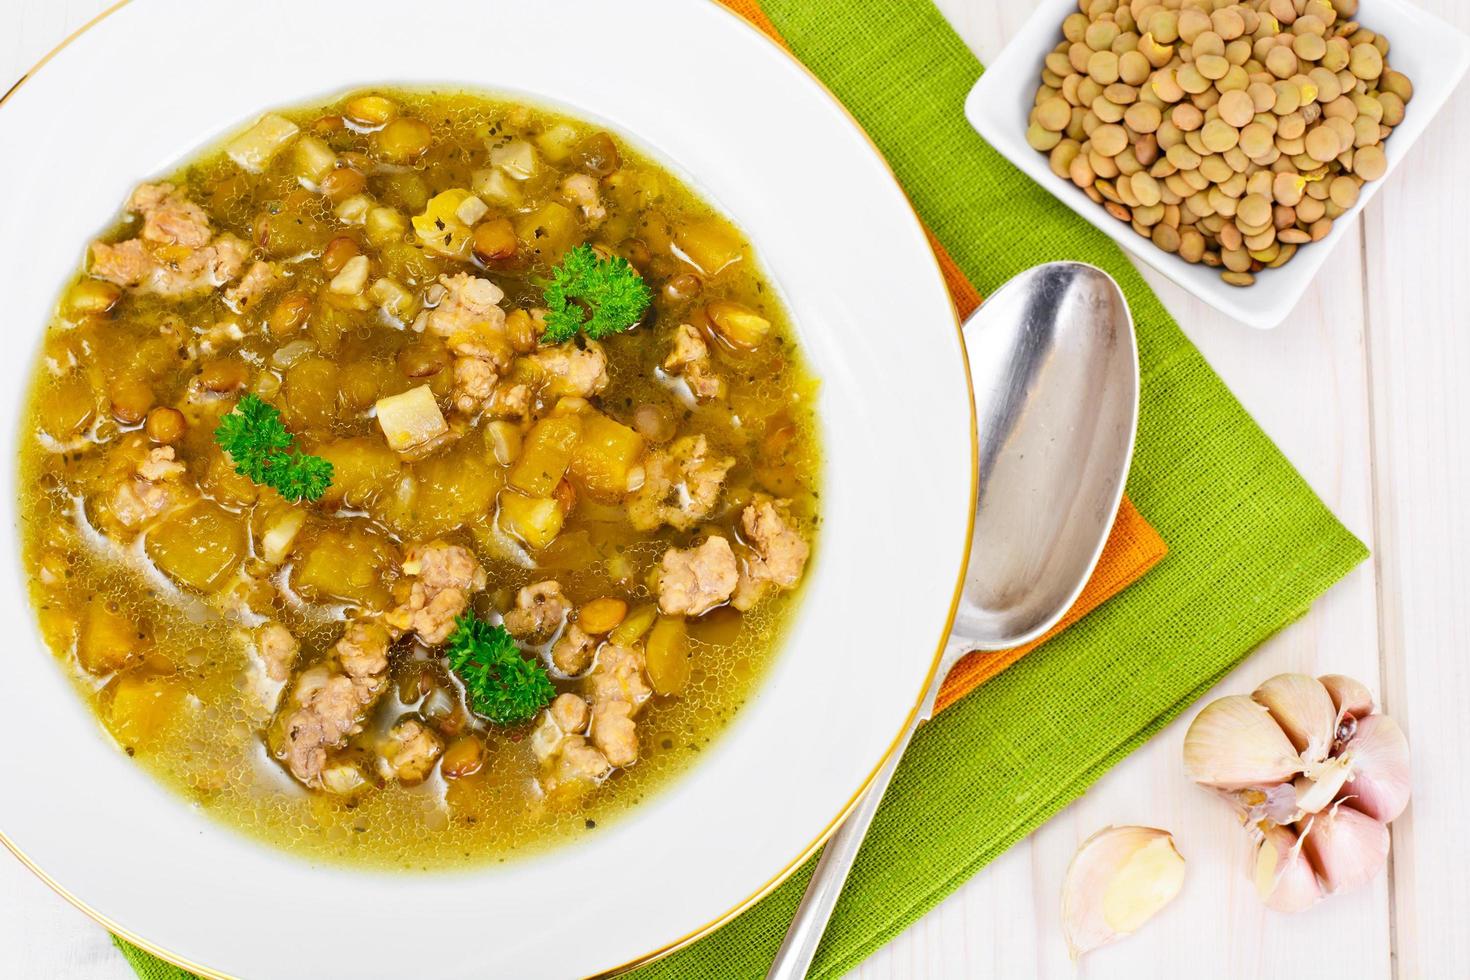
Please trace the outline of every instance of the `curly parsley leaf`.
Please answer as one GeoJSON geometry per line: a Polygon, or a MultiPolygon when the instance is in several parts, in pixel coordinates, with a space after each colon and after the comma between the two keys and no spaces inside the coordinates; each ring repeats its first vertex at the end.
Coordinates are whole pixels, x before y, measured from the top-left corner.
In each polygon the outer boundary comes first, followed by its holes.
{"type": "Polygon", "coordinates": [[[247,394],[239,400],[233,411],[222,417],[214,433],[216,441],[229,455],[237,472],[256,483],[272,487],[291,502],[319,500],[332,483],[333,467],[329,460],[300,452],[294,448],[294,438],[284,427],[278,410],[253,394],[247,394]]]}
{"type": "Polygon", "coordinates": [[[555,692],[546,670],[539,660],[525,658],[514,640],[503,626],[489,624],[467,611],[456,622],[456,628],[448,639],[445,652],[451,667],[464,683],[470,705],[473,710],[493,723],[505,725],[527,721],[554,698],[555,692]]]}
{"type": "Polygon", "coordinates": [[[333,473],[333,464],[324,458],[298,452],[284,458],[284,463],[267,470],[268,482],[285,498],[293,502],[301,500],[315,501],[321,498],[332,483],[333,473]]]}
{"type": "Polygon", "coordinates": [[[652,291],[623,257],[599,258],[590,245],[582,244],[570,251],[553,271],[552,278],[542,293],[548,310],[544,340],[557,343],[571,340],[580,330],[593,340],[632,328],[645,313],[652,300],[652,291]]]}

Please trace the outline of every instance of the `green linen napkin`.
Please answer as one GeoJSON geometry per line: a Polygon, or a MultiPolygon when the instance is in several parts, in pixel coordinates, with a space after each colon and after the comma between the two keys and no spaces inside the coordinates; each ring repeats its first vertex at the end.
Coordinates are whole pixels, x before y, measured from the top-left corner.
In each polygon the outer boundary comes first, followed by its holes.
{"type": "MultiPolygon", "coordinates": [[[[961,106],[982,67],[928,0],[764,0],[763,8],[793,50],[849,107],[887,156],[923,218],[983,293],[1036,263],[1059,259],[1085,260],[1108,270],[1125,288],[1137,325],[1142,373],[1141,418],[1128,493],[1169,544],[1169,556],[1139,583],[946,711],[917,735],[879,811],[814,965],[813,977],[838,977],[920,917],[996,856],[1039,826],[1208,689],[1261,641],[1303,613],[1314,599],[1366,557],[1366,549],[1337,521],[1234,399],[1116,246],[991,150],[966,123],[961,106]]],[[[759,978],[768,967],[811,872],[811,862],[765,900],[708,938],[633,974],[640,980],[759,978]]],[[[118,940],[142,980],[181,980],[190,976],[118,940]]]]}

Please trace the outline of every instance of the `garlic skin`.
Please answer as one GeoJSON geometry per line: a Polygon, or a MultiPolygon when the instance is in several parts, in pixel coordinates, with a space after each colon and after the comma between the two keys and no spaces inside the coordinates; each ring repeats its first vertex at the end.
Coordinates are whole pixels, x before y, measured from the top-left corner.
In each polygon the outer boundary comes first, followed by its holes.
{"type": "Polygon", "coordinates": [[[1247,696],[1233,695],[1221,698],[1206,706],[1190,725],[1184,740],[1184,763],[1186,774],[1195,782],[1218,789],[1239,790],[1285,782],[1301,772],[1304,767],[1296,749],[1266,708],[1247,696]]]}
{"type": "Polygon", "coordinates": [[[1298,805],[1299,791],[1293,783],[1282,783],[1277,785],[1257,787],[1245,790],[1221,793],[1233,802],[1242,814],[1242,822],[1249,827],[1263,822],[1271,824],[1290,824],[1304,812],[1298,805]]]}
{"type": "Polygon", "coordinates": [[[1070,863],[1063,883],[1062,902],[1063,926],[1073,960],[1137,930],[1178,895],[1184,880],[1185,862],[1175,846],[1171,833],[1154,828],[1128,826],[1104,828],[1084,841],[1070,863]]]}
{"type": "Polygon", "coordinates": [[[1360,682],[1344,675],[1322,675],[1318,680],[1326,689],[1338,714],[1339,719],[1348,714],[1358,717],[1364,717],[1373,711],[1373,699],[1367,687],[1360,682]]]}
{"type": "Polygon", "coordinates": [[[1257,850],[1253,870],[1253,880],[1262,902],[1274,910],[1287,913],[1301,911],[1314,905],[1324,897],[1315,873],[1303,853],[1301,843],[1294,831],[1282,826],[1267,823],[1257,850]]]}
{"type": "Polygon", "coordinates": [[[1330,894],[1356,887],[1370,881],[1385,866],[1390,844],[1389,832],[1386,825],[1340,802],[1329,809],[1314,815],[1298,826],[1303,852],[1330,894]]]}
{"type": "Polygon", "coordinates": [[[1298,813],[1292,819],[1300,819],[1303,815],[1321,812],[1338,799],[1346,783],[1355,776],[1355,755],[1349,754],[1329,759],[1309,768],[1309,774],[1298,777],[1294,782],[1295,802],[1298,813]]]}
{"type": "Polygon", "coordinates": [[[1371,715],[1358,720],[1356,732],[1348,747],[1353,761],[1353,775],[1343,788],[1346,804],[1382,823],[1387,823],[1397,818],[1407,806],[1411,792],[1412,778],[1408,743],[1401,729],[1393,719],[1384,715],[1371,715]]]}
{"type": "Polygon", "coordinates": [[[1315,761],[1326,757],[1331,747],[1338,720],[1338,712],[1326,687],[1316,679],[1305,674],[1285,673],[1268,679],[1253,692],[1252,699],[1267,709],[1293,746],[1306,760],[1315,761]]]}

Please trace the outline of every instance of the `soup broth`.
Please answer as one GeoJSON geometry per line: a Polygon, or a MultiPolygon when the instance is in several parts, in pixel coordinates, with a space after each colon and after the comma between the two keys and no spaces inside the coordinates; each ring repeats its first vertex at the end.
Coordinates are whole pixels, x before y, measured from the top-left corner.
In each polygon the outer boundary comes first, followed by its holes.
{"type": "Polygon", "coordinates": [[[112,739],[156,777],[218,820],[309,857],[418,870],[501,860],[599,829],[693,763],[755,690],[790,620],[819,520],[820,460],[814,382],[775,293],[739,230],[674,175],[605,129],[537,107],[460,92],[373,90],[322,105],[272,112],[221,147],[138,189],[61,298],[34,374],[20,461],[24,556],[43,635],[112,739]],[[275,426],[287,433],[252,464],[244,443],[275,426]],[[626,301],[642,284],[649,304],[630,313],[626,301]],[[626,320],[594,338],[601,315],[626,320]],[[500,672],[473,676],[496,655],[500,672]]]}

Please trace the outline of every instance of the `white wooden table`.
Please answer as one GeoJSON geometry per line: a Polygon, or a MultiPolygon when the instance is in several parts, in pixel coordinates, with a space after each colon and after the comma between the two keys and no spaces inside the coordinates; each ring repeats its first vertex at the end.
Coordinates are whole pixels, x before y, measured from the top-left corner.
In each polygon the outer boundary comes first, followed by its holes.
{"type": "MultiPolygon", "coordinates": [[[[1246,876],[1248,850],[1231,814],[1180,775],[1182,723],[1173,725],[1100,781],[1087,795],[997,861],[855,972],[864,979],[947,977],[1261,977],[1444,978],[1470,976],[1470,836],[1460,827],[1470,805],[1470,770],[1462,755],[1470,693],[1470,538],[1470,376],[1470,86],[1464,86],[1368,210],[1364,224],[1339,248],[1289,325],[1260,334],[1216,314],[1153,274],[1149,277],[1195,343],[1338,516],[1374,549],[1374,556],[1222,683],[1218,693],[1241,693],[1280,670],[1347,673],[1368,682],[1409,733],[1416,769],[1413,804],[1394,825],[1390,870],[1371,885],[1289,918],[1262,909],[1246,876]],[[1059,883],[1077,843],[1105,824],[1144,823],[1171,829],[1190,864],[1181,897],[1137,936],[1089,956],[1080,968],[1069,963],[1059,925],[1059,883]]],[[[7,857],[0,857],[0,977],[126,980],[133,977],[102,931],[7,857]]],[[[110,0],[0,0],[0,87],[16,77],[110,0]]],[[[938,0],[940,7],[983,61],[997,53],[1032,8],[1014,0],[938,0]]],[[[1469,31],[1468,0],[1418,0],[1469,31]]],[[[98,103],[83,96],[78,111],[98,103]]]]}

